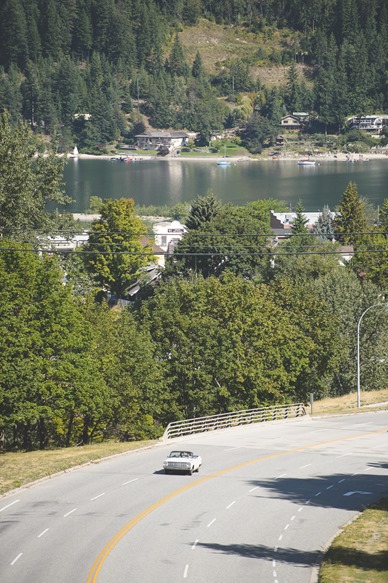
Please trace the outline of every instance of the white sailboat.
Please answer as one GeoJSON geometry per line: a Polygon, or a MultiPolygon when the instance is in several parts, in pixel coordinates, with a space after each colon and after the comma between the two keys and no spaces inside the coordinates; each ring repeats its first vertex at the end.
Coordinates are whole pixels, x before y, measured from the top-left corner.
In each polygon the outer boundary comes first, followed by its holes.
{"type": "Polygon", "coordinates": [[[77,146],[75,146],[73,152],[73,156],[74,158],[78,158],[79,153],[78,150],[77,146]]]}
{"type": "Polygon", "coordinates": [[[222,166],[230,166],[231,164],[231,163],[226,157],[226,144],[224,144],[224,153],[223,158],[222,158],[217,161],[217,165],[222,166]]]}

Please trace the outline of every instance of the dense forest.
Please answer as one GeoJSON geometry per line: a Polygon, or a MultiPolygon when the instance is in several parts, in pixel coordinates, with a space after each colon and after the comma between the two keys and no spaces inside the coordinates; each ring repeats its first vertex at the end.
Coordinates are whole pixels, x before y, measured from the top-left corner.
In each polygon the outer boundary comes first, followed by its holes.
{"type": "Polygon", "coordinates": [[[97,150],[116,140],[130,140],[146,127],[187,129],[198,133],[203,140],[208,140],[210,134],[223,128],[238,128],[242,137],[253,150],[274,137],[281,116],[286,112],[301,111],[314,112],[314,131],[338,131],[343,126],[346,116],[382,112],[388,108],[388,83],[386,74],[388,51],[388,6],[385,0],[226,0],[32,0],[3,0],[0,7],[0,111],[8,110],[13,121],[27,120],[33,130],[54,138],[63,150],[77,143],[80,149],[97,150]],[[182,31],[199,24],[204,18],[221,26],[236,28],[257,41],[257,50],[248,57],[236,55],[216,64],[215,68],[207,67],[200,50],[188,61],[186,47],[181,43],[182,31]],[[260,81],[260,65],[275,67],[286,64],[289,72],[278,85],[267,86],[260,81]],[[280,30],[283,39],[276,50],[267,50],[271,40],[280,30]],[[295,65],[303,61],[303,76],[295,65]]]}

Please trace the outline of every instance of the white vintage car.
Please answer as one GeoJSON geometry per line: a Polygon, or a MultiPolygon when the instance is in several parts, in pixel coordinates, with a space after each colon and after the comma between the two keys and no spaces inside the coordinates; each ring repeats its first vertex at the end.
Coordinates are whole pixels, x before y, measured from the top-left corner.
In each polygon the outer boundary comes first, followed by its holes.
{"type": "Polygon", "coordinates": [[[201,456],[197,455],[190,451],[172,450],[162,465],[166,474],[176,472],[186,472],[190,474],[190,475],[194,472],[198,472],[200,467],[202,464],[202,460],[201,456]]]}

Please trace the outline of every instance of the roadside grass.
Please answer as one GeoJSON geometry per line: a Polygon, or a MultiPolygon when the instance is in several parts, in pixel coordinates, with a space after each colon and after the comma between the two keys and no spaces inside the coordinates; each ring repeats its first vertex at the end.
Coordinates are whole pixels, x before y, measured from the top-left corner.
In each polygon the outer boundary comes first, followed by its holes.
{"type": "MultiPolygon", "coordinates": [[[[357,407],[357,395],[355,392],[339,397],[314,401],[313,406],[313,415],[355,413],[365,412],[365,408],[369,408],[372,410],[376,408],[381,408],[386,409],[388,406],[388,389],[377,391],[360,392],[360,408],[357,407]]],[[[309,406],[308,408],[307,408],[310,413],[309,406]]]]}
{"type": "Polygon", "coordinates": [[[335,538],[325,556],[319,572],[319,583],[387,583],[388,579],[388,498],[383,498],[377,503],[372,505],[366,509],[335,538]]]}
{"type": "MultiPolygon", "coordinates": [[[[335,538],[325,555],[319,571],[319,583],[388,583],[388,498],[382,498],[379,502],[367,508],[335,538]]],[[[365,412],[366,408],[373,410],[388,409],[388,389],[379,391],[361,392],[360,408],[357,407],[357,394],[353,393],[340,397],[313,402],[313,416],[365,412]]]]}
{"type": "Polygon", "coordinates": [[[86,463],[98,463],[101,459],[158,443],[152,440],[148,441],[120,443],[110,442],[80,447],[40,451],[0,454],[0,495],[38,480],[86,463]]]}

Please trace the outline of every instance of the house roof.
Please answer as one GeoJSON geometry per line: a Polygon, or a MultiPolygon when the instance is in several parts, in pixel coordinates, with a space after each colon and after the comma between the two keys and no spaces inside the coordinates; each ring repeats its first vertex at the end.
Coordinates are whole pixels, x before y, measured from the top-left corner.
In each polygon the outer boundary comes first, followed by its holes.
{"type": "Polygon", "coordinates": [[[162,131],[150,131],[134,136],[137,138],[172,138],[170,139],[179,138],[189,138],[189,136],[186,132],[182,131],[172,131],[168,132],[162,131]]]}

